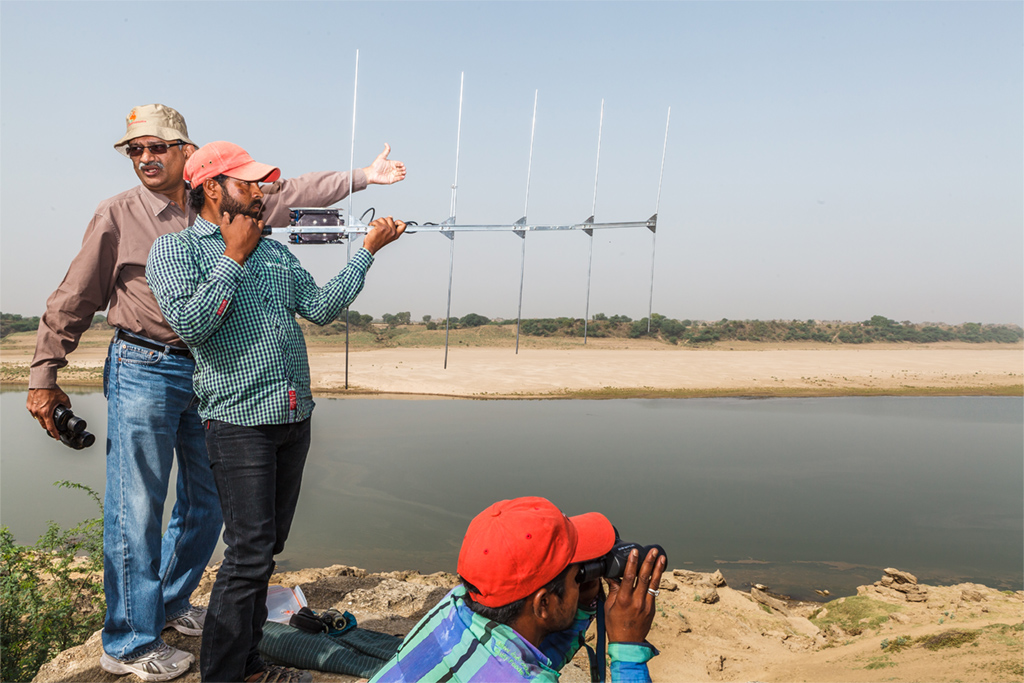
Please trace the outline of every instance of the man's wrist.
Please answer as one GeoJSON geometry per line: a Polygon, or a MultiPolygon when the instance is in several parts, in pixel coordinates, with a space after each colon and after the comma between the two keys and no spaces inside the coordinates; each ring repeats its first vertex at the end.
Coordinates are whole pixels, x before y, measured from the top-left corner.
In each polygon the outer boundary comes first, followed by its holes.
{"type": "Polygon", "coordinates": [[[613,642],[608,644],[608,655],[614,661],[640,663],[644,663],[661,653],[650,644],[645,641],[643,642],[613,642]]]}
{"type": "Polygon", "coordinates": [[[248,255],[240,252],[229,249],[225,249],[224,256],[230,259],[240,266],[243,265],[248,255]]]}

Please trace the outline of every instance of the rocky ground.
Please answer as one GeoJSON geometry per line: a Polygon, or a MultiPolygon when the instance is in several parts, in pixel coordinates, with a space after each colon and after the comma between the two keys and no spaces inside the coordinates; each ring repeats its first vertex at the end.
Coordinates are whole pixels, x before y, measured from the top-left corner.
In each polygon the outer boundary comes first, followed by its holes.
{"type": "MultiPolygon", "coordinates": [[[[1024,681],[1024,591],[1002,592],[981,585],[925,586],[909,573],[888,569],[878,582],[858,588],[858,594],[820,603],[798,602],[773,594],[768,586],[730,587],[721,572],[710,574],[678,570],[664,574],[657,614],[649,639],[662,653],[649,664],[654,681],[1024,681]]],[[[361,627],[403,636],[457,580],[450,574],[421,575],[416,572],[368,573],[360,569],[338,565],[327,568],[276,574],[271,581],[288,586],[300,585],[312,608],[319,611],[332,607],[354,613],[361,627]]],[[[137,680],[106,674],[98,665],[101,648],[98,631],[87,643],[62,653],[39,672],[36,682],[137,680]]],[[[572,683],[590,680],[585,657],[581,654],[563,671],[562,680],[572,683]]],[[[163,634],[169,643],[199,655],[199,641],[170,630],[163,634]]],[[[193,601],[206,605],[216,568],[209,570],[193,601]]],[[[314,673],[316,681],[356,681],[355,677],[314,673]]],[[[185,683],[200,680],[195,666],[179,680],[185,683]]]]}

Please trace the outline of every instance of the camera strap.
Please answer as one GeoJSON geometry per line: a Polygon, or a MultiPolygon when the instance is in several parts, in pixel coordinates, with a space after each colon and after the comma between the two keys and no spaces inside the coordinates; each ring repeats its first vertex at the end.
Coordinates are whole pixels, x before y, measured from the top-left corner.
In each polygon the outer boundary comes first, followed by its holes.
{"type": "Polygon", "coordinates": [[[606,666],[605,643],[604,604],[605,597],[602,590],[598,596],[598,603],[596,615],[597,623],[596,643],[595,641],[596,651],[588,645],[586,645],[590,666],[591,679],[592,683],[602,683],[605,679],[606,666]]]}

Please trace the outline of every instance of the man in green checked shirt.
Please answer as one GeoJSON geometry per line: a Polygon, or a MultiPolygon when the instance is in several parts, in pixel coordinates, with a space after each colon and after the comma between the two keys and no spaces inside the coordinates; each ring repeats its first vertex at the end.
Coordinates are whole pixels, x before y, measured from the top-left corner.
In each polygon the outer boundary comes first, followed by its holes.
{"type": "Polygon", "coordinates": [[[166,320],[195,355],[196,369],[193,381],[223,515],[227,548],[210,600],[201,649],[200,666],[203,681],[310,681],[308,674],[266,664],[257,653],[266,613],[267,584],[274,568],[273,556],[283,550],[294,514],[310,437],[310,417],[313,407],[305,343],[294,314],[321,325],[332,322],[360,292],[375,252],[404,233],[405,224],[388,217],[375,220],[351,262],[321,289],[282,243],[262,238],[260,182],[272,182],[281,175],[278,168],[255,162],[241,147],[227,142],[213,142],[197,150],[185,164],[184,176],[191,184],[189,202],[198,215],[194,224],[182,232],[164,235],[155,241],[146,266],[147,279],[166,320]]]}

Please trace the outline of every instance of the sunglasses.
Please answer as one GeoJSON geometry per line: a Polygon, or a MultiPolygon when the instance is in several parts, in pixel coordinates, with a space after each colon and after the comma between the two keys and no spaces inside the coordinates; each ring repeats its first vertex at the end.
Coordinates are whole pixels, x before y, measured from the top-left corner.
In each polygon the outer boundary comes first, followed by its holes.
{"type": "Polygon", "coordinates": [[[145,150],[149,150],[154,155],[161,155],[166,153],[170,147],[181,146],[186,143],[179,141],[171,143],[159,143],[148,145],[130,145],[125,150],[128,156],[132,158],[136,158],[141,156],[145,150]]]}

